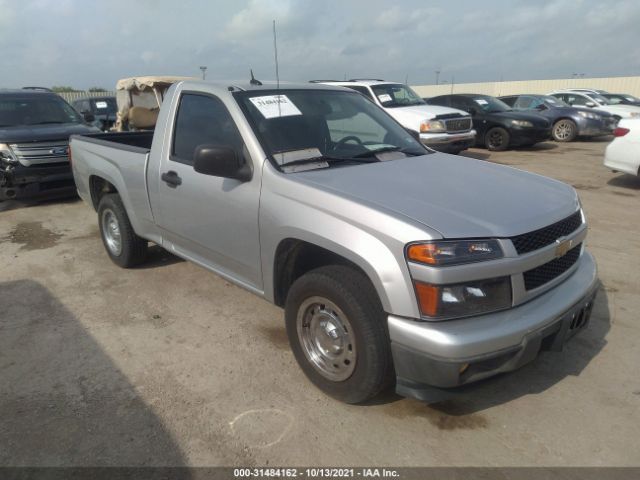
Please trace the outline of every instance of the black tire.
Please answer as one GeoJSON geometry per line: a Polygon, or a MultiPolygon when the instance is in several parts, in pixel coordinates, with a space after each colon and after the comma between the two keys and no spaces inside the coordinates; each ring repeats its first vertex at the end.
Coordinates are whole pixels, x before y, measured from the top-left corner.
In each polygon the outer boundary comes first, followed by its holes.
{"type": "MultiPolygon", "coordinates": [[[[332,265],[312,270],[296,280],[288,292],[285,307],[285,317],[287,333],[292,350],[297,361],[306,376],[321,390],[330,396],[350,404],[363,402],[377,395],[394,383],[394,373],[390,345],[385,315],[378,296],[370,282],[363,274],[348,266],[332,265]],[[303,336],[298,330],[299,318],[304,318],[305,304],[320,298],[330,300],[345,316],[353,337],[354,364],[348,378],[340,380],[329,379],[306,357],[303,336]]],[[[325,326],[326,334],[330,333],[325,326]]]]}
{"type": "Polygon", "coordinates": [[[146,259],[148,246],[148,242],[144,239],[136,235],[132,227],[120,196],[116,193],[106,194],[100,199],[98,207],[98,217],[101,236],[106,251],[113,262],[117,265],[123,268],[129,268],[140,264],[146,259]],[[114,248],[113,243],[109,243],[113,238],[114,234],[106,231],[109,227],[104,224],[112,225],[111,218],[117,223],[120,242],[120,248],[114,248]]]}
{"type": "Polygon", "coordinates": [[[489,129],[485,136],[485,145],[488,150],[493,151],[503,151],[508,149],[510,141],[510,136],[507,130],[501,127],[494,127],[489,129]]]}
{"type": "Polygon", "coordinates": [[[575,140],[577,136],[578,132],[577,126],[575,122],[569,119],[563,118],[565,119],[560,119],[553,124],[552,131],[552,137],[554,141],[561,142],[570,142],[575,140]]]}

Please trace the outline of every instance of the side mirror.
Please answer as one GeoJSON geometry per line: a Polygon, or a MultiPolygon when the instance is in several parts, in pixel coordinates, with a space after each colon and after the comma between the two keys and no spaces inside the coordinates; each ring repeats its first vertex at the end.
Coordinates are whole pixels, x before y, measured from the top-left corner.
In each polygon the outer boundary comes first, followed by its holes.
{"type": "Polygon", "coordinates": [[[589,101],[588,103],[587,101],[585,105],[590,108],[592,108],[596,107],[596,104],[593,102],[589,101]]]}
{"type": "Polygon", "coordinates": [[[539,105],[535,107],[535,110],[542,111],[544,111],[548,108],[543,104],[539,104],[539,105]]]}
{"type": "Polygon", "coordinates": [[[81,113],[84,119],[87,123],[91,123],[95,121],[95,117],[91,112],[87,111],[86,111],[81,112],[81,113]]]}
{"type": "Polygon", "coordinates": [[[407,128],[406,130],[415,140],[420,141],[420,134],[418,131],[411,129],[407,128]]]}
{"type": "Polygon", "coordinates": [[[234,149],[228,146],[208,145],[204,144],[197,147],[194,154],[194,163],[193,167],[196,172],[207,175],[235,179],[244,182],[249,181],[252,177],[251,169],[243,159],[239,157],[234,149]]]}

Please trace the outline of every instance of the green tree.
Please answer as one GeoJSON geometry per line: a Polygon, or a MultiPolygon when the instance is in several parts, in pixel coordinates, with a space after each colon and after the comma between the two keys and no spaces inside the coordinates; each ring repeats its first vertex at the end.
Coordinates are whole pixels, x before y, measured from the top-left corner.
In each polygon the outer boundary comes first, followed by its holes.
{"type": "Polygon", "coordinates": [[[53,85],[52,90],[57,93],[69,92],[73,92],[78,91],[73,88],[74,87],[68,86],[54,86],[53,85]]]}
{"type": "Polygon", "coordinates": [[[105,88],[101,87],[92,87],[87,90],[90,92],[106,92],[107,90],[105,88]]]}

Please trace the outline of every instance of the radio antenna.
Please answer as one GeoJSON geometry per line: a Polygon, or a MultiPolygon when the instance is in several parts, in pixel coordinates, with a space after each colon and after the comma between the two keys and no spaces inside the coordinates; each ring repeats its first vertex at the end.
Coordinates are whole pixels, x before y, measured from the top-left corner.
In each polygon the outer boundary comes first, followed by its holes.
{"type": "Polygon", "coordinates": [[[277,85],[277,89],[279,89],[279,77],[278,56],[277,46],[276,27],[276,22],[274,18],[273,23],[273,34],[274,48],[275,64],[275,68],[277,85]]]}

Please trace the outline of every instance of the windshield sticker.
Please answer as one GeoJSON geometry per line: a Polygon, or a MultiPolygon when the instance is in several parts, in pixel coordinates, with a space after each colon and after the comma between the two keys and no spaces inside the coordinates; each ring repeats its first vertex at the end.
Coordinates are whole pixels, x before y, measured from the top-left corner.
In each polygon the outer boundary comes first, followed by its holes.
{"type": "Polygon", "coordinates": [[[108,107],[108,106],[107,102],[103,101],[97,101],[96,103],[95,101],[96,108],[103,109],[108,107]]]}
{"type": "Polygon", "coordinates": [[[390,94],[382,94],[377,96],[379,97],[378,98],[381,103],[387,102],[391,102],[393,100],[390,94]]]}
{"type": "Polygon", "coordinates": [[[479,104],[480,105],[488,105],[488,102],[486,100],[482,99],[475,99],[475,102],[479,104]]]}
{"type": "Polygon", "coordinates": [[[286,95],[271,95],[267,96],[253,97],[249,99],[265,118],[268,119],[287,116],[302,115],[300,111],[291,101],[286,95]]]}

